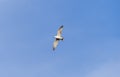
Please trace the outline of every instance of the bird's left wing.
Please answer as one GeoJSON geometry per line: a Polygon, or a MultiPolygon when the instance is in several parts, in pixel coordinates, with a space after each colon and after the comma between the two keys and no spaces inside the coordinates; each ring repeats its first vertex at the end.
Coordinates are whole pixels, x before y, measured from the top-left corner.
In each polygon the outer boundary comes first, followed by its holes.
{"type": "Polygon", "coordinates": [[[59,41],[60,40],[55,39],[54,43],[53,44],[53,49],[54,51],[57,46],[59,41]]]}

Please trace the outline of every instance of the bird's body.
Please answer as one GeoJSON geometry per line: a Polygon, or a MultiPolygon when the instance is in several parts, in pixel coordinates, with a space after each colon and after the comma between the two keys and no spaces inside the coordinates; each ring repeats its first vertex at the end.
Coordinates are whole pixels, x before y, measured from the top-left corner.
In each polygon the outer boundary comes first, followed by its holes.
{"type": "Polygon", "coordinates": [[[55,36],[54,35],[55,39],[59,40],[63,40],[63,37],[61,36],[55,36]]]}
{"type": "Polygon", "coordinates": [[[53,37],[55,37],[55,40],[53,44],[53,49],[54,51],[57,46],[59,41],[65,39],[60,35],[62,34],[63,24],[58,30],[57,35],[53,37]]]}

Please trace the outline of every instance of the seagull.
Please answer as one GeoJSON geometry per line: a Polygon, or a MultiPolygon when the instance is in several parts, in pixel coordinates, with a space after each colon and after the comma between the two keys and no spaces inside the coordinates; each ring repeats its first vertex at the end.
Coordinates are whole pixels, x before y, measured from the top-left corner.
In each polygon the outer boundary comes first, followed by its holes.
{"type": "Polygon", "coordinates": [[[57,46],[59,41],[62,40],[63,42],[64,38],[62,36],[63,25],[61,26],[60,27],[57,32],[57,35],[53,37],[55,37],[55,40],[53,44],[53,52],[57,46]]]}

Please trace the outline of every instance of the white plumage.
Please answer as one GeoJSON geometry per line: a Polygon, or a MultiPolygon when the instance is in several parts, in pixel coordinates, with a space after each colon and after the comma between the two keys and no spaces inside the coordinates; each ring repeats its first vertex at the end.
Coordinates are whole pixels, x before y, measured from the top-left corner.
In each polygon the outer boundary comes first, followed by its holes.
{"type": "Polygon", "coordinates": [[[53,37],[55,37],[55,40],[53,44],[53,49],[54,51],[57,46],[59,41],[64,39],[62,36],[63,25],[61,26],[60,27],[57,32],[57,35],[53,37]]]}

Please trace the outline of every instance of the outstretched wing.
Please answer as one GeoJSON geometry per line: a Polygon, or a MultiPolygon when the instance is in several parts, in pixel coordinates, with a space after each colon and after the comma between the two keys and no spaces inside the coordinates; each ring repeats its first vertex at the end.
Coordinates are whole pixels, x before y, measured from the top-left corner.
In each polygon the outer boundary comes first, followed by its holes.
{"type": "Polygon", "coordinates": [[[60,26],[59,30],[58,28],[57,36],[61,36],[63,28],[63,24],[62,26],[60,26]]]}
{"type": "Polygon", "coordinates": [[[54,51],[57,46],[59,41],[60,40],[55,39],[54,43],[53,44],[53,49],[54,51]]]}

